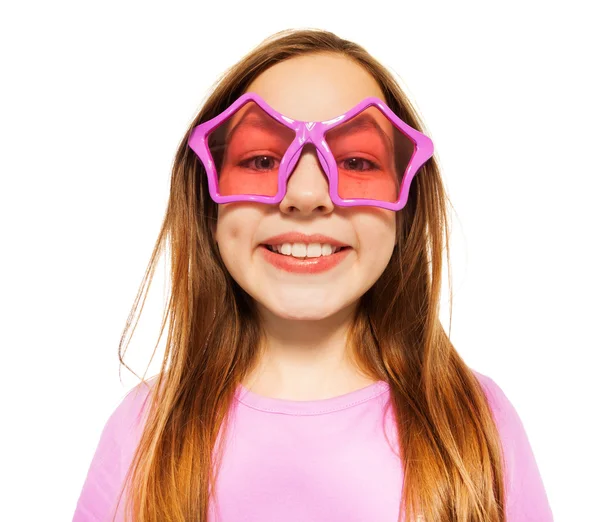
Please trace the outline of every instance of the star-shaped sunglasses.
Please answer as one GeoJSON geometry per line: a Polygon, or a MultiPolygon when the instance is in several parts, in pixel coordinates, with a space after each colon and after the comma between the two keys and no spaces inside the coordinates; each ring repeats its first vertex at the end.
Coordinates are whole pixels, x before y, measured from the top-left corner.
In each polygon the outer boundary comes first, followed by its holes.
{"type": "Polygon", "coordinates": [[[320,164],[329,181],[329,195],[334,205],[347,206],[368,205],[398,211],[405,207],[411,182],[420,167],[433,156],[433,144],[430,138],[401,120],[383,101],[376,97],[368,97],[344,114],[322,122],[309,122],[292,119],[274,110],[258,94],[249,92],[242,95],[219,115],[193,128],[187,143],[202,162],[206,170],[211,198],[217,203],[249,201],[271,204],[281,203],[286,191],[287,182],[299,159],[303,146],[308,143],[314,144],[320,164]]]}

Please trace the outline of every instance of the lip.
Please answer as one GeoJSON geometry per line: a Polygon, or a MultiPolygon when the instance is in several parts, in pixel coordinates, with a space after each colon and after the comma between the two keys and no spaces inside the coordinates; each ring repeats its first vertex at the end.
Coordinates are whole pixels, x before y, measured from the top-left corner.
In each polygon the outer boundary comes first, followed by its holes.
{"type": "Polygon", "coordinates": [[[278,269],[288,272],[295,273],[314,274],[324,272],[333,268],[341,263],[350,253],[353,249],[349,247],[327,256],[323,256],[312,258],[299,259],[292,256],[279,254],[271,251],[265,246],[261,245],[259,249],[265,260],[278,269]]]}
{"type": "Polygon", "coordinates": [[[336,247],[348,247],[350,246],[333,238],[322,234],[315,234],[309,235],[298,232],[291,232],[278,235],[265,240],[260,245],[280,245],[284,243],[303,243],[308,244],[312,243],[329,244],[336,247]]]}

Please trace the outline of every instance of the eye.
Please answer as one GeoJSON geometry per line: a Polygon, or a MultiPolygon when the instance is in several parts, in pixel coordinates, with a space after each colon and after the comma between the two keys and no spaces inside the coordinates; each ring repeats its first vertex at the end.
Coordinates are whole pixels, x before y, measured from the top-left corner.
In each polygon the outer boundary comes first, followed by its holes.
{"type": "Polygon", "coordinates": [[[277,160],[271,156],[265,155],[260,155],[249,158],[241,163],[240,162],[240,166],[251,169],[261,171],[267,171],[276,168],[275,163],[276,165],[277,160]]]}
{"type": "Polygon", "coordinates": [[[379,167],[373,162],[362,158],[356,157],[352,157],[342,161],[342,163],[344,170],[363,171],[371,170],[375,170],[379,167]]]}

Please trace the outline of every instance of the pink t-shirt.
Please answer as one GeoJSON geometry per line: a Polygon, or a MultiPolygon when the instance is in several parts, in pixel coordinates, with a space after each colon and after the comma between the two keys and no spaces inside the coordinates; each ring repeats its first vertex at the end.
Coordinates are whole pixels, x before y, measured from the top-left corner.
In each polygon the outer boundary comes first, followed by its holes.
{"type": "MultiPolygon", "coordinates": [[[[361,389],[336,397],[313,401],[295,401],[270,398],[258,395],[240,385],[237,390],[231,426],[227,432],[226,444],[215,495],[210,507],[209,518],[210,522],[301,522],[316,521],[339,522],[397,522],[403,478],[401,461],[398,457],[398,439],[391,408],[385,408],[390,389],[386,382],[380,381],[361,389]]],[[[118,495],[143,427],[144,400],[148,394],[146,385],[138,385],[129,392],[109,418],[103,430],[76,507],[73,522],[110,522],[118,495]]],[[[508,489],[507,522],[553,522],[552,514],[540,474],[523,425],[515,409],[497,384],[490,378],[472,370],[481,383],[490,400],[506,454],[506,477],[508,489]]],[[[123,499],[118,508],[117,522],[123,522],[123,499]]]]}

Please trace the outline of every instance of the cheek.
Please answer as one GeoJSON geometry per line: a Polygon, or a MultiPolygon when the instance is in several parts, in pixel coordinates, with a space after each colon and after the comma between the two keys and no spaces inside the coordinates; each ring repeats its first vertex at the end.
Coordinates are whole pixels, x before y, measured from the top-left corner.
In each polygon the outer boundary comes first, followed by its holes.
{"type": "Polygon", "coordinates": [[[359,216],[354,220],[359,246],[359,253],[365,257],[374,258],[384,257],[393,250],[396,240],[396,217],[394,212],[381,209],[383,212],[374,211],[366,212],[359,216]]]}
{"type": "Polygon", "coordinates": [[[217,222],[216,234],[217,240],[222,247],[226,246],[235,242],[240,242],[244,235],[244,222],[239,220],[231,219],[219,219],[217,222]]]}
{"type": "Polygon", "coordinates": [[[391,222],[375,223],[367,229],[361,230],[360,239],[360,249],[359,253],[361,264],[366,269],[365,276],[369,287],[373,285],[380,277],[383,273],[388,265],[393,254],[396,241],[396,229],[395,220],[391,222]]]}
{"type": "Polygon", "coordinates": [[[220,208],[218,213],[215,234],[215,238],[224,261],[229,262],[236,256],[243,256],[251,253],[253,243],[261,216],[255,209],[245,207],[245,206],[224,205],[220,208]]]}

